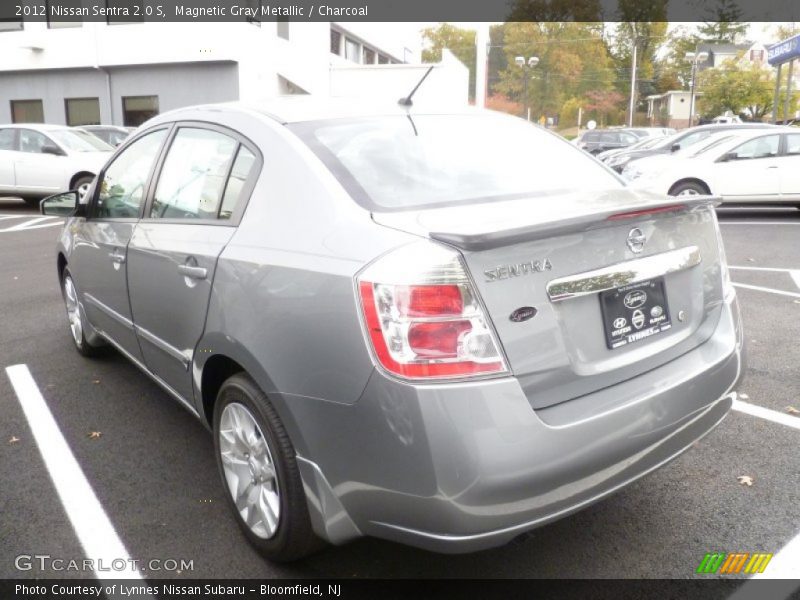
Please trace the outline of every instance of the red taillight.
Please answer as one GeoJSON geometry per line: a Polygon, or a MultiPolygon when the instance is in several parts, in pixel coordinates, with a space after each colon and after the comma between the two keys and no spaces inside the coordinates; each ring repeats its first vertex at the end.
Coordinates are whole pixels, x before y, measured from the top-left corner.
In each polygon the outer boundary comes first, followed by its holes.
{"type": "Polygon", "coordinates": [[[426,242],[395,251],[372,264],[358,277],[358,291],[370,344],[379,363],[387,372],[409,379],[457,378],[466,376],[503,373],[507,371],[497,343],[458,258],[453,251],[426,242]],[[409,284],[416,278],[419,284],[409,284]]]}
{"type": "Polygon", "coordinates": [[[473,325],[468,321],[461,320],[457,321],[433,322],[412,323],[408,331],[408,341],[410,348],[414,351],[418,358],[457,358],[458,346],[462,334],[471,330],[473,325]]]}
{"type": "Polygon", "coordinates": [[[458,315],[462,313],[464,305],[460,289],[457,285],[422,285],[418,286],[397,286],[397,304],[402,316],[415,317],[458,315]]]}
{"type": "Polygon", "coordinates": [[[674,204],[676,205],[671,205],[647,209],[638,210],[616,214],[607,218],[607,220],[621,220],[668,212],[674,212],[686,209],[686,205],[680,204],[674,204]]]}

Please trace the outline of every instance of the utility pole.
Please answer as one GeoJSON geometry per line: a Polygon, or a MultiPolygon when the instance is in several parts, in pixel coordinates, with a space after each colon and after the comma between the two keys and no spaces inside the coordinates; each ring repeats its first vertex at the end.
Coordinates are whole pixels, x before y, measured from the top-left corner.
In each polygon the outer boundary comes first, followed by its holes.
{"type": "Polygon", "coordinates": [[[629,107],[629,113],[628,126],[633,127],[633,121],[635,105],[636,78],[637,56],[637,38],[634,36],[633,45],[631,77],[631,89],[629,107]]]}
{"type": "Polygon", "coordinates": [[[476,69],[475,102],[477,108],[484,108],[486,99],[487,91],[488,70],[487,66],[489,46],[489,23],[479,23],[477,27],[476,38],[476,69]]]}

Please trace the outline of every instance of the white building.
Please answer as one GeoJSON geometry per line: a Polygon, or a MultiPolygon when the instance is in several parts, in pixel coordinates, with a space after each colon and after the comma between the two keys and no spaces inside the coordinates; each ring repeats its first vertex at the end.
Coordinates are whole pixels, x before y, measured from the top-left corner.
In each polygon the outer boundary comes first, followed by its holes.
{"type": "MultiPolygon", "coordinates": [[[[97,123],[135,126],[157,113],[192,104],[238,100],[252,101],[281,94],[304,93],[327,95],[375,95],[398,98],[410,90],[428,66],[419,64],[419,33],[398,37],[395,23],[387,35],[387,24],[365,23],[279,22],[255,23],[96,23],[1,23],[0,34],[0,123],[25,121],[75,125],[97,123]]],[[[464,66],[445,59],[418,95],[430,95],[435,89],[444,101],[467,102],[468,74],[464,66]]]]}
{"type": "MultiPolygon", "coordinates": [[[[659,95],[653,95],[646,97],[648,122],[653,126],[660,126],[681,129],[689,126],[691,99],[691,92],[678,90],[676,91],[669,91],[659,95]]],[[[695,103],[700,95],[699,91],[695,96],[695,103]]]]}

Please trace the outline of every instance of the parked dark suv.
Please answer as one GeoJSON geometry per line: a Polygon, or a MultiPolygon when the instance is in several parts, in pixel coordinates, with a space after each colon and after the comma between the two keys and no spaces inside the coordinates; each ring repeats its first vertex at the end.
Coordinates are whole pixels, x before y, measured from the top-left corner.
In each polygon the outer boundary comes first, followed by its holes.
{"type": "Polygon", "coordinates": [[[605,130],[588,130],[584,132],[575,140],[575,144],[580,148],[594,155],[607,150],[624,148],[633,144],[643,137],[642,135],[637,135],[630,131],[621,129],[617,130],[603,129],[605,130]]]}

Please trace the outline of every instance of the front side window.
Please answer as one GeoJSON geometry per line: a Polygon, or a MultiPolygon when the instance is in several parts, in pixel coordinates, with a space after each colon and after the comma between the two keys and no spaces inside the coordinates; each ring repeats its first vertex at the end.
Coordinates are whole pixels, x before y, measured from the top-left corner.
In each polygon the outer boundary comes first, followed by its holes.
{"type": "Polygon", "coordinates": [[[623,188],[622,182],[592,157],[561,138],[516,118],[498,115],[399,115],[393,116],[298,123],[289,126],[320,158],[345,186],[355,200],[371,210],[393,211],[531,197],[533,202],[557,192],[578,189],[588,193],[623,188]]]}
{"type": "Polygon", "coordinates": [[[16,150],[15,135],[16,129],[4,129],[0,131],[0,150],[16,150]]]}
{"type": "Polygon", "coordinates": [[[777,156],[778,152],[780,135],[770,135],[750,140],[733,149],[730,153],[737,160],[744,160],[766,158],[777,156]]]}
{"type": "Polygon", "coordinates": [[[238,145],[236,141],[227,135],[214,131],[187,127],[179,130],[172,143],[160,174],[149,218],[192,219],[216,219],[229,170],[238,145]]]}
{"type": "Polygon", "coordinates": [[[44,113],[42,100],[11,100],[12,123],[44,123],[44,113]]]}
{"type": "Polygon", "coordinates": [[[48,145],[54,145],[52,141],[48,139],[48,137],[41,133],[33,130],[25,129],[21,129],[19,133],[20,137],[19,143],[21,151],[31,153],[41,153],[43,148],[48,145]]]}
{"type": "Polygon", "coordinates": [[[51,130],[52,137],[68,150],[76,152],[110,152],[114,149],[96,136],[80,130],[58,129],[51,130]]]}
{"type": "Polygon", "coordinates": [[[134,142],[120,154],[106,170],[99,185],[99,193],[91,216],[102,218],[138,218],[145,195],[145,188],[154,163],[168,130],[159,130],[144,136],[134,142]]]}

